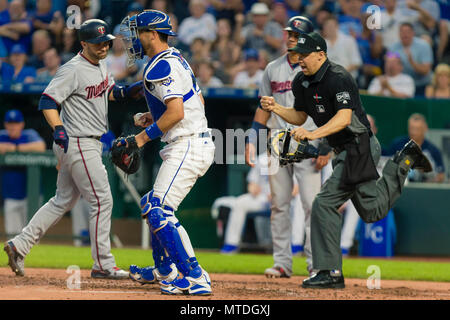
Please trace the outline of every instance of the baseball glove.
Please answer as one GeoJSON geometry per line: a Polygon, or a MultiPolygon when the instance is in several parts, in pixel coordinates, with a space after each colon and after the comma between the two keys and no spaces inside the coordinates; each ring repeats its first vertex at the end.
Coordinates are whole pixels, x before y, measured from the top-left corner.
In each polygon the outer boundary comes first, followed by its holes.
{"type": "Polygon", "coordinates": [[[141,157],[140,153],[140,149],[137,145],[136,140],[134,135],[129,135],[131,136],[117,138],[113,143],[110,154],[112,162],[123,171],[127,174],[131,174],[135,173],[139,169],[141,157]]]}

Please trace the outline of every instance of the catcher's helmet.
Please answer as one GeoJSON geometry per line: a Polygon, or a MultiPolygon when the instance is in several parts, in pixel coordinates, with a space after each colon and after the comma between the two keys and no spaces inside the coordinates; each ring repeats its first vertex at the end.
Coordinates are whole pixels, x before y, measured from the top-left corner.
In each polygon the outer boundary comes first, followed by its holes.
{"type": "Polygon", "coordinates": [[[314,26],[312,22],[307,18],[303,16],[294,16],[288,21],[287,26],[284,30],[299,33],[309,33],[314,31],[314,26]]]}
{"type": "Polygon", "coordinates": [[[170,36],[177,36],[177,34],[172,31],[172,25],[169,16],[165,13],[160,11],[154,10],[146,10],[136,15],[136,25],[138,30],[154,30],[160,33],[166,34],[170,36]]]}
{"type": "Polygon", "coordinates": [[[78,36],[80,41],[84,41],[95,44],[115,39],[115,37],[108,33],[108,27],[107,23],[102,20],[98,19],[91,19],[82,23],[78,32],[78,36]]]}

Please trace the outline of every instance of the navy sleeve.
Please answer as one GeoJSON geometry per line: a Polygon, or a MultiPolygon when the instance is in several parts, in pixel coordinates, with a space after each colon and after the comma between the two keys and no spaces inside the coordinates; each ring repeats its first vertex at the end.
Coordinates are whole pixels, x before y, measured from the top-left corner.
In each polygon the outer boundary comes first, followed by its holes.
{"type": "Polygon", "coordinates": [[[58,104],[50,97],[48,95],[42,94],[40,99],[38,108],[39,110],[52,109],[58,109],[58,104]]]}
{"type": "Polygon", "coordinates": [[[440,153],[439,149],[434,146],[432,146],[429,150],[434,161],[435,162],[435,166],[434,171],[438,173],[442,173],[445,172],[445,169],[443,161],[441,151],[440,153]]]}
{"type": "MultiPolygon", "coordinates": [[[[299,75],[297,74],[293,80],[292,83],[292,90],[294,97],[294,107],[296,111],[302,111],[306,112],[305,107],[304,95],[302,92],[302,86],[299,75]]],[[[288,107],[293,107],[291,106],[285,106],[288,107]]]]}

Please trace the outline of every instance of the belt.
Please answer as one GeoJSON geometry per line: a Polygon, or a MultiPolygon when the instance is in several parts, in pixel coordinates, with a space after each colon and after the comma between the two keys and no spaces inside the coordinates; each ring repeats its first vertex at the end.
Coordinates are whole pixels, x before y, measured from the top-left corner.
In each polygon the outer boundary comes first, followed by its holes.
{"type": "Polygon", "coordinates": [[[201,138],[207,138],[211,136],[209,131],[201,133],[184,136],[180,136],[176,137],[167,143],[171,143],[183,138],[188,138],[192,137],[201,138]]]}
{"type": "MultiPolygon", "coordinates": [[[[338,146],[333,148],[334,153],[337,155],[346,149],[345,148],[342,144],[342,146],[338,146]]],[[[366,133],[368,133],[370,139],[373,135],[373,132],[370,130],[366,133]]]]}
{"type": "Polygon", "coordinates": [[[96,136],[93,135],[89,136],[78,136],[73,138],[88,138],[95,139],[99,141],[100,141],[101,137],[102,136],[96,136]]]}

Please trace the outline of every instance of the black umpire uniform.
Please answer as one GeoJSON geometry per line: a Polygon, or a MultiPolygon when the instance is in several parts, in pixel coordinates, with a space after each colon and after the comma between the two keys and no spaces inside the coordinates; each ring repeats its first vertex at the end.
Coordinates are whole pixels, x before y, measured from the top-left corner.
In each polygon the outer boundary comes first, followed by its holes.
{"type": "MultiPolygon", "coordinates": [[[[368,223],[383,219],[400,195],[409,168],[431,170],[431,166],[415,142],[411,140],[394,158],[386,163],[380,178],[375,167],[380,158],[381,148],[377,138],[372,134],[367,116],[361,102],[356,82],[344,68],[326,59],[315,74],[307,76],[301,72],[293,79],[292,88],[295,99],[294,109],[302,111],[312,118],[318,127],[325,125],[342,109],[352,109],[351,124],[341,130],[326,137],[335,154],[332,164],[334,172],[322,187],[313,204],[311,220],[311,238],[313,261],[313,267],[318,273],[303,281],[303,288],[341,288],[345,287],[342,272],[342,257],[340,246],[342,216],[337,210],[350,198],[362,219],[368,223]]],[[[314,32],[300,37],[296,47],[290,49],[303,54],[322,51],[326,52],[326,42],[319,34],[314,32]]]]}

